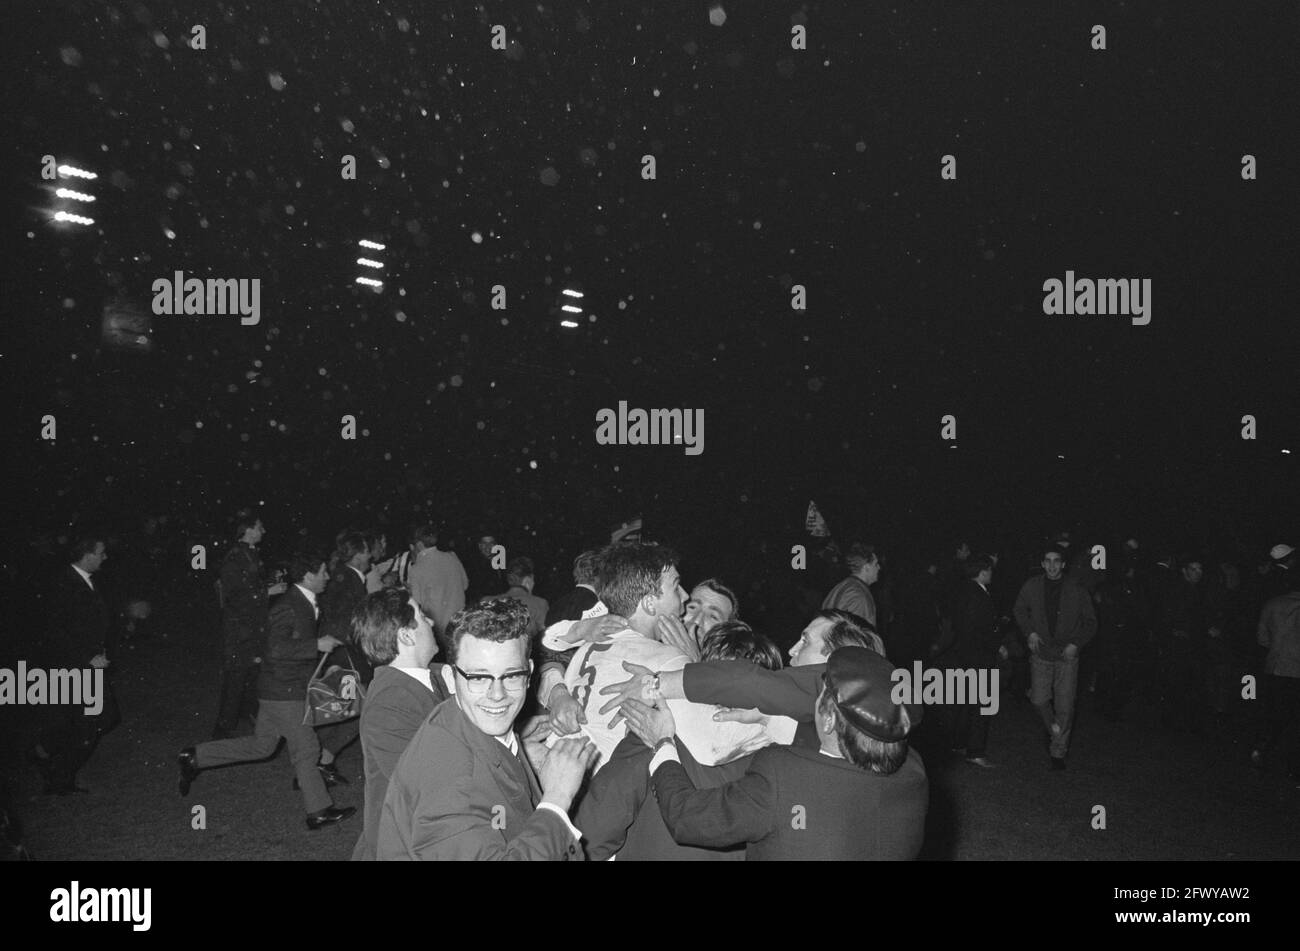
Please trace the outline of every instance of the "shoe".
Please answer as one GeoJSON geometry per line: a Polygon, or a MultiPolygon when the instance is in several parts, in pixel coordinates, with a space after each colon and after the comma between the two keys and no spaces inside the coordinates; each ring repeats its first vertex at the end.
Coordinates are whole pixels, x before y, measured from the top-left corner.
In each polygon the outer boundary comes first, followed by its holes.
{"type": "Polygon", "coordinates": [[[340,822],[352,816],[356,811],[356,807],[349,806],[342,809],[332,806],[321,811],[307,816],[306,823],[309,830],[314,831],[328,825],[340,822]]]}
{"type": "Polygon", "coordinates": [[[994,764],[985,756],[977,756],[973,757],[966,757],[965,761],[969,764],[985,769],[994,768],[994,764]]]}
{"type": "MultiPolygon", "coordinates": [[[[339,785],[350,785],[349,781],[331,764],[328,766],[318,764],[318,769],[325,783],[327,789],[339,785]]],[[[296,777],[291,784],[294,791],[300,791],[300,782],[296,777]]]]}
{"type": "Polygon", "coordinates": [[[63,797],[76,794],[88,794],[89,790],[74,783],[58,786],[53,786],[47,782],[44,789],[44,794],[49,795],[55,795],[63,797]]]}
{"type": "Polygon", "coordinates": [[[196,753],[194,747],[187,747],[181,751],[177,758],[180,770],[180,777],[178,786],[180,795],[186,798],[189,794],[191,785],[201,771],[196,762],[196,753]]]}
{"type": "Polygon", "coordinates": [[[1066,768],[1066,760],[1062,757],[1051,757],[1051,771],[1064,771],[1066,768]]]}

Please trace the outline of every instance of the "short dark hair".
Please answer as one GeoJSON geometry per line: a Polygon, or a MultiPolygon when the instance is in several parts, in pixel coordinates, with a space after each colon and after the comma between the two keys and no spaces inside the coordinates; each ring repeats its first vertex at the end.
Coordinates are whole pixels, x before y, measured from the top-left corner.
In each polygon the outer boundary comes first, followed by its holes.
{"type": "Polygon", "coordinates": [[[664,572],[677,565],[678,557],[671,549],[658,544],[634,541],[612,543],[601,552],[596,591],[611,613],[627,617],[633,614],[642,598],[660,593],[661,578],[664,572]]]}
{"type": "Polygon", "coordinates": [[[705,587],[728,599],[732,606],[728,620],[733,621],[738,620],[740,615],[740,603],[738,597],[730,587],[716,577],[711,577],[700,582],[693,587],[705,587]]]}
{"type": "Polygon", "coordinates": [[[579,554],[574,560],[572,573],[575,584],[586,584],[594,586],[598,574],[599,560],[599,551],[595,549],[590,549],[579,554]]]}
{"type": "MultiPolygon", "coordinates": [[[[855,727],[842,715],[829,689],[824,684],[816,702],[816,713],[818,717],[833,717],[837,743],[842,756],[861,769],[883,775],[891,775],[901,768],[908,756],[909,744],[907,739],[891,743],[881,741],[867,735],[855,727]]],[[[904,707],[901,714],[906,721],[908,714],[904,707]]]]}
{"type": "Polygon", "coordinates": [[[389,664],[399,654],[398,631],[404,629],[414,629],[417,625],[415,611],[411,603],[411,593],[406,588],[396,587],[372,593],[355,609],[352,618],[352,640],[375,666],[389,664]]]}
{"type": "Polygon", "coordinates": [[[532,559],[526,556],[520,556],[512,559],[507,566],[506,575],[506,580],[509,585],[521,585],[524,579],[531,576],[535,576],[535,567],[532,559]]]}
{"type": "Polygon", "coordinates": [[[1049,554],[1055,554],[1060,557],[1063,562],[1068,563],[1068,557],[1064,549],[1055,543],[1050,543],[1041,547],[1040,554],[1040,561],[1045,560],[1049,554]]]}
{"type": "Polygon", "coordinates": [[[411,546],[421,542],[427,548],[431,548],[437,545],[439,534],[436,526],[430,523],[423,523],[414,527],[411,533],[411,546]]]}
{"type": "Polygon", "coordinates": [[[770,639],[754,630],[742,620],[728,620],[720,623],[710,630],[701,643],[701,661],[720,660],[744,660],[769,670],[779,670],[782,666],[781,653],[770,639]]]}
{"type": "Polygon", "coordinates": [[[78,562],[87,555],[93,554],[98,546],[102,543],[106,545],[104,533],[84,532],[76,536],[70,549],[72,563],[78,562]]]}
{"type": "Polygon", "coordinates": [[[449,662],[456,663],[460,641],[466,636],[501,644],[516,639],[529,639],[532,619],[527,607],[515,598],[490,598],[458,612],[451,618],[445,635],[449,662]]]}
{"type": "Polygon", "coordinates": [[[343,534],[338,540],[335,559],[340,566],[344,565],[357,555],[370,550],[371,546],[366,535],[360,532],[352,531],[343,534]]]}
{"type": "Polygon", "coordinates": [[[866,566],[878,561],[878,556],[873,546],[861,543],[854,543],[849,547],[844,560],[849,572],[855,572],[866,566]]]}
{"type": "Polygon", "coordinates": [[[970,558],[965,562],[964,571],[967,578],[973,580],[984,570],[991,570],[995,567],[992,558],[984,554],[970,558]]]}
{"type": "Polygon", "coordinates": [[[244,508],[236,512],[234,520],[235,534],[236,540],[241,539],[246,532],[262,521],[261,517],[257,510],[250,508],[244,508]]]}
{"type": "Polygon", "coordinates": [[[316,572],[326,561],[319,553],[309,550],[297,551],[291,558],[288,565],[288,577],[290,582],[296,584],[302,581],[305,575],[316,572]]]}
{"type": "Polygon", "coordinates": [[[859,646],[873,651],[886,657],[883,642],[870,622],[850,612],[839,609],[825,609],[818,612],[815,618],[822,618],[832,622],[823,637],[825,655],[829,656],[833,651],[845,646],[859,646]]]}

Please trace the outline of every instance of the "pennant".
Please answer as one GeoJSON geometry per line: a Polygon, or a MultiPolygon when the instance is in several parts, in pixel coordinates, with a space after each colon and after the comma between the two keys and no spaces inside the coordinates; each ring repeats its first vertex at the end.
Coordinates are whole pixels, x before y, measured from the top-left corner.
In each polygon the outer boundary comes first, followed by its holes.
{"type": "Polygon", "coordinates": [[[810,500],[805,521],[806,531],[814,537],[824,538],[830,535],[826,522],[814,502],[810,500]]]}

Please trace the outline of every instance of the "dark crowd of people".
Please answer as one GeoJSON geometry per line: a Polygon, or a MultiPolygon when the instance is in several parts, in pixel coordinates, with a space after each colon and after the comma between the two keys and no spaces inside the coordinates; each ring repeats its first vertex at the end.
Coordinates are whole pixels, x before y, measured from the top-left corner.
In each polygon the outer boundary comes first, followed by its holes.
{"type": "MultiPolygon", "coordinates": [[[[971,697],[929,706],[895,696],[896,669],[996,670],[1002,697],[1032,704],[1042,722],[1044,768],[1065,771],[1080,698],[1089,695],[1102,717],[1121,722],[1138,699],[1152,702],[1168,730],[1248,733],[1250,766],[1297,781],[1300,768],[1300,579],[1295,548],[1281,542],[1246,565],[1156,543],[1079,544],[1065,531],[1043,541],[1030,559],[1015,560],[956,541],[945,557],[893,572],[875,546],[809,537],[783,596],[793,628],[719,577],[683,579],[676,551],[642,537],[640,520],[627,521],[572,560],[571,583],[552,585],[553,602],[539,596],[536,562],[481,532],[461,557],[440,525],[421,522],[397,539],[380,530],[344,529],[328,555],[307,546],[270,568],[260,554],[267,527],[258,511],[244,510],[233,519],[233,542],[214,567],[222,665],[212,736],[179,752],[179,792],[187,797],[209,768],[269,759],[286,745],[308,830],[345,823],[357,808],[336,806],[329,790],[350,780],[337,766],[341,751],[360,740],[364,794],[354,860],[475,859],[635,860],[908,859],[919,857],[926,834],[930,782],[918,747],[985,769],[1032,754],[998,743],[997,717],[971,697]],[[317,724],[310,713],[314,688],[341,673],[350,716],[317,724]],[[1236,698],[1257,700],[1248,719],[1230,716],[1236,698]]],[[[61,563],[53,554],[29,656],[49,668],[110,668],[115,652],[151,635],[169,546],[165,520],[150,518],[120,549],[125,565],[110,597],[96,580],[111,554],[104,534],[80,533],[61,563]]],[[[122,714],[110,691],[98,717],[54,708],[26,754],[52,796],[85,793],[77,773],[122,714]]]]}

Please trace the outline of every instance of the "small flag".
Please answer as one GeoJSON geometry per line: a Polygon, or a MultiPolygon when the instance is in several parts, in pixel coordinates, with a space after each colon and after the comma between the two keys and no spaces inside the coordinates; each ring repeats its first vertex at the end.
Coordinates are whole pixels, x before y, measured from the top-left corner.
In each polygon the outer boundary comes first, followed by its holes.
{"type": "Polygon", "coordinates": [[[806,531],[814,537],[829,537],[830,534],[826,522],[813,501],[809,501],[805,523],[806,531]]]}

